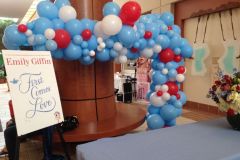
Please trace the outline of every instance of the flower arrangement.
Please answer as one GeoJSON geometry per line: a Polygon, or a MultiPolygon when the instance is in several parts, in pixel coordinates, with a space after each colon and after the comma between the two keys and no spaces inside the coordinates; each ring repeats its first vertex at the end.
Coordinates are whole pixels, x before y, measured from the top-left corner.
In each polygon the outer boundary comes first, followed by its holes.
{"type": "Polygon", "coordinates": [[[233,116],[240,113],[240,71],[237,71],[235,68],[232,75],[223,74],[223,73],[220,69],[217,73],[217,75],[218,79],[217,79],[209,90],[207,97],[212,99],[213,100],[218,104],[219,110],[226,112],[228,116],[233,116]]]}

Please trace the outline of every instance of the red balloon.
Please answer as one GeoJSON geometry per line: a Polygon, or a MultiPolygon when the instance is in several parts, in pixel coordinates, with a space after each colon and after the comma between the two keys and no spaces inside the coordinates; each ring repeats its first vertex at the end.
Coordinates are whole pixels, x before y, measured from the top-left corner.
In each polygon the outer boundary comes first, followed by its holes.
{"type": "Polygon", "coordinates": [[[177,99],[178,101],[181,97],[180,94],[176,93],[178,94],[175,95],[177,99]]]}
{"type": "Polygon", "coordinates": [[[163,92],[162,91],[158,91],[157,94],[157,96],[162,96],[163,94],[163,92]]]}
{"type": "Polygon", "coordinates": [[[144,35],[145,40],[146,39],[150,39],[152,36],[152,32],[148,31],[146,31],[144,35]]]}
{"type": "Polygon", "coordinates": [[[22,24],[18,25],[18,31],[24,33],[26,32],[28,28],[27,27],[25,24],[22,24]]]}
{"type": "Polygon", "coordinates": [[[91,38],[92,34],[91,30],[87,29],[85,29],[81,34],[83,38],[83,40],[87,41],[91,38]]]}
{"type": "Polygon", "coordinates": [[[175,63],[176,62],[180,62],[182,59],[183,58],[179,55],[175,55],[174,58],[175,63]]]}
{"type": "Polygon", "coordinates": [[[168,93],[171,95],[176,95],[178,92],[178,85],[176,83],[169,81],[165,84],[168,86],[168,93]]]}
{"type": "Polygon", "coordinates": [[[122,21],[122,23],[128,25],[133,26],[136,21],[138,20],[141,15],[141,7],[137,2],[133,1],[129,1],[123,5],[120,11],[119,16],[122,21]]]}
{"type": "Polygon", "coordinates": [[[55,30],[55,36],[54,40],[55,40],[58,46],[58,48],[64,49],[62,48],[67,48],[71,40],[70,34],[66,31],[62,29],[57,29],[59,30],[55,30]]]}
{"type": "Polygon", "coordinates": [[[172,30],[172,26],[168,26],[168,30],[172,30]]]}
{"type": "Polygon", "coordinates": [[[132,54],[133,53],[139,52],[138,51],[138,49],[133,47],[131,49],[132,54]]]}
{"type": "Polygon", "coordinates": [[[183,66],[179,66],[177,69],[178,74],[182,74],[185,73],[185,67],[183,66]]]}
{"type": "Polygon", "coordinates": [[[159,53],[159,60],[164,63],[169,63],[167,62],[173,61],[174,57],[174,52],[169,48],[167,48],[163,50],[159,53]]]}

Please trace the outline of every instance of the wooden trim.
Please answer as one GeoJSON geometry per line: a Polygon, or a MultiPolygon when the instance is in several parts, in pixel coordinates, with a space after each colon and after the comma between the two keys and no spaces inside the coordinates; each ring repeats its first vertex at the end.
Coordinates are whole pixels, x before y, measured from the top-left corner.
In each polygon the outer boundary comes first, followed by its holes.
{"type": "Polygon", "coordinates": [[[168,5],[168,4],[172,4],[176,3],[180,1],[184,1],[182,0],[162,0],[161,2],[161,6],[168,5]]]}

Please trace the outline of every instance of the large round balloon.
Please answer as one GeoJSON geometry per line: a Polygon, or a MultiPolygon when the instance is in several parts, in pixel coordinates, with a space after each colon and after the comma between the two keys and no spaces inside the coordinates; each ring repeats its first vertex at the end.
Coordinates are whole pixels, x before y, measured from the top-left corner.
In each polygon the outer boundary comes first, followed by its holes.
{"type": "Polygon", "coordinates": [[[141,14],[141,7],[137,2],[133,1],[129,1],[123,5],[120,11],[119,16],[121,19],[123,23],[124,24],[128,25],[133,26],[134,24],[139,18],[141,14]]]}
{"type": "Polygon", "coordinates": [[[167,62],[173,61],[174,57],[174,52],[169,48],[162,50],[159,55],[160,62],[161,61],[165,63],[169,63],[167,62]]]}
{"type": "Polygon", "coordinates": [[[122,22],[120,18],[118,16],[114,15],[109,15],[105,17],[104,17],[101,23],[102,26],[101,26],[104,33],[105,34],[110,36],[112,35],[116,35],[121,30],[122,26],[122,22]]]}
{"type": "Polygon", "coordinates": [[[50,20],[58,17],[58,9],[52,2],[48,1],[41,1],[37,6],[37,12],[40,17],[44,17],[50,19],[50,20]]]}
{"type": "Polygon", "coordinates": [[[177,116],[177,110],[173,105],[167,104],[168,105],[164,105],[161,109],[161,110],[160,114],[162,118],[166,121],[170,121],[176,118],[177,116]]]}
{"type": "Polygon", "coordinates": [[[76,60],[80,58],[82,54],[82,50],[81,47],[76,45],[72,43],[70,43],[66,49],[64,51],[64,57],[68,60],[76,60]]]}
{"type": "Polygon", "coordinates": [[[117,3],[113,2],[109,2],[105,4],[103,8],[103,14],[104,16],[111,15],[118,15],[120,11],[120,8],[117,3]]]}
{"type": "Polygon", "coordinates": [[[43,17],[39,17],[41,18],[38,18],[35,22],[34,26],[33,31],[35,34],[44,34],[45,30],[49,28],[53,28],[53,23],[48,19],[43,17]]]}
{"type": "Polygon", "coordinates": [[[58,46],[58,48],[64,49],[62,48],[67,48],[67,47],[69,44],[71,40],[71,38],[68,32],[62,29],[59,29],[55,31],[55,36],[54,40],[55,40],[58,46]]]}
{"type": "Polygon", "coordinates": [[[134,29],[132,27],[128,26],[123,26],[121,30],[118,35],[118,38],[121,43],[126,47],[131,48],[129,47],[133,46],[134,43],[136,39],[136,35],[134,29]]]}
{"type": "Polygon", "coordinates": [[[5,29],[4,34],[5,44],[8,44],[8,46],[17,46],[24,45],[27,41],[27,40],[26,36],[22,33],[18,31],[18,29],[17,25],[14,24],[9,26],[5,29]]]}
{"type": "Polygon", "coordinates": [[[179,89],[177,84],[174,82],[169,81],[165,84],[168,86],[168,93],[171,95],[176,95],[179,89]]]}
{"type": "Polygon", "coordinates": [[[61,7],[58,14],[59,18],[63,20],[65,22],[66,22],[72,19],[75,19],[77,16],[76,10],[71,6],[67,6],[69,5],[61,7]]]}
{"type": "Polygon", "coordinates": [[[159,116],[161,115],[155,114],[151,114],[153,115],[149,115],[147,119],[147,124],[149,129],[158,129],[163,127],[164,125],[164,120],[159,116]]]}

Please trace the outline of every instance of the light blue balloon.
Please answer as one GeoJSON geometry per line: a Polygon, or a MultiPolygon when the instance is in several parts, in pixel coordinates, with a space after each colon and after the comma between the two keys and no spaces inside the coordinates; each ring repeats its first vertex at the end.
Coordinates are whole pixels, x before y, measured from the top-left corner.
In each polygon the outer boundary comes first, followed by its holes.
{"type": "Polygon", "coordinates": [[[181,43],[180,47],[182,47],[189,44],[188,40],[184,38],[181,38],[181,43]]]}
{"type": "Polygon", "coordinates": [[[41,45],[45,44],[46,40],[45,36],[41,34],[37,34],[36,36],[35,34],[35,40],[34,38],[35,41],[36,46],[37,45],[41,45]]]}
{"type": "Polygon", "coordinates": [[[139,48],[140,47],[140,43],[139,42],[135,42],[133,46],[135,48],[139,48]]]}
{"type": "Polygon", "coordinates": [[[91,38],[87,41],[88,45],[88,49],[91,50],[96,50],[98,45],[97,38],[95,36],[91,36],[91,38]]]}
{"type": "Polygon", "coordinates": [[[83,41],[82,37],[79,35],[75,35],[73,38],[73,43],[77,45],[81,45],[81,44],[83,41]]]}
{"type": "Polygon", "coordinates": [[[133,60],[134,60],[140,57],[140,54],[138,53],[133,53],[129,51],[128,51],[127,55],[126,55],[128,59],[133,60]]]}
{"type": "Polygon", "coordinates": [[[148,46],[149,48],[153,48],[155,44],[155,41],[153,39],[149,39],[151,40],[148,40],[148,46]]]}
{"type": "Polygon", "coordinates": [[[179,100],[178,100],[174,102],[173,105],[175,107],[181,109],[183,105],[181,101],[179,100]]]}
{"type": "Polygon", "coordinates": [[[175,48],[180,47],[181,43],[181,37],[178,35],[176,35],[172,37],[170,41],[170,48],[174,49],[175,48]]]}
{"type": "Polygon", "coordinates": [[[162,12],[161,19],[162,20],[166,23],[167,26],[172,26],[174,23],[174,15],[173,17],[172,13],[168,12],[164,12],[163,14],[162,12]]]}
{"type": "Polygon", "coordinates": [[[94,27],[96,23],[96,22],[90,19],[86,18],[85,18],[80,21],[82,25],[83,29],[83,30],[88,29],[92,31],[93,32],[94,31],[94,27]]]}
{"type": "Polygon", "coordinates": [[[152,69],[157,70],[158,70],[158,65],[159,61],[157,60],[152,60],[151,65],[152,69]]]}
{"type": "Polygon", "coordinates": [[[186,104],[187,100],[187,98],[184,92],[180,91],[178,92],[180,95],[180,99],[179,100],[183,105],[186,104]]]}
{"type": "Polygon", "coordinates": [[[173,103],[177,101],[177,100],[176,96],[172,95],[170,98],[169,103],[173,104],[173,103]]]}
{"type": "Polygon", "coordinates": [[[120,11],[120,8],[118,4],[114,2],[109,2],[105,4],[103,8],[103,14],[104,16],[111,15],[118,15],[120,11]]]}
{"type": "Polygon", "coordinates": [[[179,67],[178,63],[174,62],[169,62],[166,64],[166,68],[170,70],[173,69],[175,69],[179,67]]]}
{"type": "Polygon", "coordinates": [[[186,45],[182,47],[181,50],[181,54],[183,58],[188,58],[192,57],[193,51],[192,47],[190,45],[186,45]]]}
{"type": "Polygon", "coordinates": [[[46,51],[47,49],[45,45],[36,45],[38,46],[34,46],[33,49],[37,51],[46,51]]]}
{"type": "Polygon", "coordinates": [[[65,25],[64,27],[64,22],[60,19],[54,19],[52,20],[53,26],[54,31],[55,30],[60,29],[64,29],[65,25]]]}
{"type": "Polygon", "coordinates": [[[40,17],[44,17],[49,19],[51,20],[58,17],[58,9],[52,2],[48,1],[41,1],[37,6],[37,12],[40,17]]]}
{"type": "Polygon", "coordinates": [[[27,28],[32,30],[33,29],[35,24],[35,20],[27,23],[27,28]]]}
{"type": "Polygon", "coordinates": [[[167,77],[164,75],[159,71],[154,71],[152,75],[152,79],[153,83],[157,84],[161,84],[161,85],[167,82],[167,77]]]}
{"type": "Polygon", "coordinates": [[[84,41],[81,43],[81,46],[84,50],[84,48],[88,48],[88,42],[84,41]]]}
{"type": "Polygon", "coordinates": [[[85,57],[85,56],[89,56],[89,50],[87,49],[83,49],[82,55],[85,57]]]}
{"type": "Polygon", "coordinates": [[[170,121],[166,122],[166,126],[170,126],[169,127],[177,125],[176,124],[176,118],[170,121]]]}
{"type": "Polygon", "coordinates": [[[147,41],[146,40],[142,38],[142,39],[139,40],[140,47],[138,48],[141,50],[143,50],[147,45],[147,41]]]}
{"type": "Polygon", "coordinates": [[[182,114],[182,109],[180,109],[176,108],[177,117],[181,116],[182,114]]]}
{"type": "Polygon", "coordinates": [[[9,26],[5,29],[4,34],[5,38],[6,39],[4,40],[8,42],[8,46],[20,46],[25,44],[26,42],[27,44],[27,36],[26,38],[25,34],[18,32],[18,28],[17,25],[14,24],[9,26]]]}
{"type": "Polygon", "coordinates": [[[174,51],[175,54],[178,55],[181,53],[181,49],[179,48],[175,48],[174,51]]]}
{"type": "Polygon", "coordinates": [[[5,48],[12,50],[17,50],[20,48],[18,46],[13,44],[13,43],[8,42],[5,36],[3,36],[2,41],[3,44],[5,48]]]}
{"type": "Polygon", "coordinates": [[[181,31],[180,27],[176,25],[172,25],[172,28],[174,32],[180,35],[181,35],[181,31]]]}
{"type": "Polygon", "coordinates": [[[160,114],[160,108],[158,107],[152,106],[154,105],[149,105],[148,108],[148,113],[151,114],[160,114]]]}
{"type": "Polygon", "coordinates": [[[81,34],[83,30],[83,26],[81,22],[79,20],[75,19],[72,19],[68,21],[65,23],[65,29],[69,32],[72,37],[76,35],[80,35],[81,34]]]}
{"type": "Polygon", "coordinates": [[[175,107],[173,105],[167,104],[168,105],[164,105],[161,109],[160,116],[166,121],[170,121],[176,118],[177,116],[177,111],[175,107]]]}
{"type": "Polygon", "coordinates": [[[88,62],[92,61],[91,60],[91,57],[89,56],[84,56],[83,59],[83,61],[88,62]]]}
{"type": "Polygon", "coordinates": [[[114,49],[111,49],[110,52],[110,57],[114,59],[115,58],[119,55],[118,54],[114,49]]]}
{"type": "Polygon", "coordinates": [[[160,61],[157,65],[157,69],[159,70],[163,70],[161,69],[165,68],[165,64],[161,62],[160,61]]]}
{"type": "Polygon", "coordinates": [[[105,48],[106,49],[104,49],[101,51],[96,53],[96,59],[103,62],[106,61],[110,60],[110,52],[109,54],[110,51],[109,50],[105,48]]]}
{"type": "Polygon", "coordinates": [[[58,59],[62,59],[64,55],[63,52],[63,50],[62,49],[58,49],[54,51],[51,51],[51,54],[53,58],[58,59]]]}
{"type": "Polygon", "coordinates": [[[134,29],[132,27],[124,25],[118,35],[118,38],[121,43],[126,47],[128,48],[132,47],[132,46],[136,40],[136,35],[134,29]]]}
{"type": "Polygon", "coordinates": [[[150,90],[154,91],[155,89],[156,84],[152,83],[150,85],[150,90]]]}
{"type": "Polygon", "coordinates": [[[170,39],[165,35],[159,35],[156,39],[156,43],[162,45],[160,46],[164,49],[169,47],[170,43],[170,39]]]}
{"type": "Polygon", "coordinates": [[[163,127],[164,125],[164,120],[157,114],[151,114],[153,115],[149,115],[147,119],[147,124],[149,129],[153,130],[154,129],[159,129],[163,127]]]}
{"type": "Polygon", "coordinates": [[[44,34],[45,30],[49,28],[53,28],[53,24],[49,19],[42,17],[38,18],[35,22],[35,23],[33,31],[34,34],[44,34]]]}
{"type": "Polygon", "coordinates": [[[107,39],[105,43],[106,43],[106,47],[110,49],[113,48],[114,42],[112,39],[107,39]]]}
{"type": "Polygon", "coordinates": [[[145,31],[146,29],[146,31],[150,31],[152,33],[152,37],[155,38],[158,36],[160,31],[157,24],[155,23],[149,23],[147,24],[146,25],[145,31]]]}
{"type": "Polygon", "coordinates": [[[168,72],[168,77],[171,78],[176,78],[177,74],[177,73],[176,69],[170,69],[168,72]]]}
{"type": "Polygon", "coordinates": [[[167,25],[163,23],[161,24],[159,24],[159,26],[160,34],[164,34],[167,33],[168,29],[167,25]]]}
{"type": "Polygon", "coordinates": [[[55,0],[55,6],[59,9],[64,6],[70,5],[69,6],[71,5],[69,1],[70,0],[55,0]]]}
{"type": "Polygon", "coordinates": [[[167,32],[167,36],[170,38],[172,38],[175,34],[176,33],[172,30],[170,30],[167,32]]]}
{"type": "Polygon", "coordinates": [[[68,60],[75,60],[79,59],[82,55],[82,51],[81,47],[76,45],[71,42],[68,46],[64,51],[64,57],[68,60]]]}
{"type": "Polygon", "coordinates": [[[145,27],[144,23],[137,23],[136,26],[137,26],[137,30],[144,30],[145,32],[145,27]]]}
{"type": "Polygon", "coordinates": [[[47,40],[46,42],[46,46],[47,50],[52,51],[58,50],[57,49],[57,43],[53,40],[47,40]]]}

